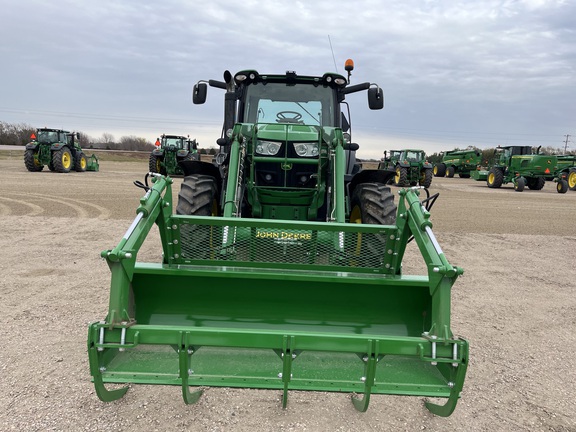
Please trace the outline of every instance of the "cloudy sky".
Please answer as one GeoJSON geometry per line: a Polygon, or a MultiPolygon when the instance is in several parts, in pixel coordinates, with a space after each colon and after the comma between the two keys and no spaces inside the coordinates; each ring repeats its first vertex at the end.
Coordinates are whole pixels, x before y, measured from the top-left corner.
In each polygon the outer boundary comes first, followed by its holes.
{"type": "Polygon", "coordinates": [[[242,0],[170,1],[0,0],[0,121],[83,131],[96,138],[107,132],[115,136],[134,135],[152,140],[162,133],[188,135],[197,138],[202,147],[211,147],[220,135],[224,92],[210,87],[206,105],[193,106],[191,99],[192,85],[200,79],[221,79],[224,70],[255,69],[262,73],[283,73],[288,69],[304,75],[320,75],[331,70],[345,74],[343,64],[348,57],[356,61],[351,83],[374,82],[384,88],[385,110],[370,112],[364,93],[350,95],[354,141],[360,144],[359,156],[379,158],[385,149],[420,146],[430,153],[471,145],[483,148],[509,144],[563,147],[564,135],[571,134],[569,148],[576,149],[576,1],[570,0],[318,0],[312,1],[242,0]]]}

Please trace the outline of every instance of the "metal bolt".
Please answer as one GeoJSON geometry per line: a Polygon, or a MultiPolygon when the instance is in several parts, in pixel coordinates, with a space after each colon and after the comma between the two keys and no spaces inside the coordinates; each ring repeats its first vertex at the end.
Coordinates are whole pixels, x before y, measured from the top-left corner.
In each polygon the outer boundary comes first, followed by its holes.
{"type": "Polygon", "coordinates": [[[435,361],[433,362],[431,362],[432,367],[433,366],[436,366],[437,364],[437,362],[435,361]]]}
{"type": "Polygon", "coordinates": [[[129,258],[128,259],[132,258],[132,254],[130,253],[126,253],[125,256],[125,258],[129,258]]]}
{"type": "Polygon", "coordinates": [[[178,244],[178,240],[176,238],[173,242],[173,244],[178,244]]]}
{"type": "Polygon", "coordinates": [[[188,375],[190,375],[194,374],[194,371],[191,369],[188,370],[188,375]]]}
{"type": "Polygon", "coordinates": [[[294,359],[298,356],[296,354],[292,354],[292,359],[294,359]]]}
{"type": "Polygon", "coordinates": [[[283,374],[282,373],[278,373],[278,378],[282,378],[283,374]]]}
{"type": "Polygon", "coordinates": [[[106,371],[106,367],[103,366],[99,368],[99,370],[101,373],[106,371]]]}
{"type": "Polygon", "coordinates": [[[455,362],[451,364],[453,365],[452,366],[456,368],[457,366],[458,368],[459,364],[455,362]]]}
{"type": "Polygon", "coordinates": [[[179,258],[179,254],[174,254],[174,258],[177,259],[179,258]]]}
{"type": "Polygon", "coordinates": [[[433,272],[438,273],[440,269],[438,268],[440,267],[434,267],[433,270],[433,272]]]}
{"type": "Polygon", "coordinates": [[[194,350],[191,348],[190,347],[187,351],[187,353],[191,355],[192,354],[194,353],[194,350]]]}
{"type": "Polygon", "coordinates": [[[455,384],[453,383],[455,382],[449,382],[447,383],[448,387],[453,388],[455,384]]]}
{"type": "Polygon", "coordinates": [[[362,376],[364,377],[361,377],[361,381],[364,382],[366,381],[366,377],[362,376]]]}
{"type": "Polygon", "coordinates": [[[177,229],[178,226],[175,224],[173,224],[172,227],[172,229],[177,229]]]}
{"type": "Polygon", "coordinates": [[[369,361],[368,360],[368,356],[365,356],[361,359],[365,362],[369,361]]]}

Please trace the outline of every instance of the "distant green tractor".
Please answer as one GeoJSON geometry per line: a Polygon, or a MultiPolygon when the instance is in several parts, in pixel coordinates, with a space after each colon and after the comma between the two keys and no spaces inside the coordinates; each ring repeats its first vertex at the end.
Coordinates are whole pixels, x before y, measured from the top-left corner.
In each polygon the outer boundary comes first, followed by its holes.
{"type": "Polygon", "coordinates": [[[156,148],[151,153],[149,159],[149,171],[153,173],[159,173],[165,175],[183,175],[184,173],[178,163],[189,160],[200,160],[200,156],[196,140],[190,140],[189,137],[170,135],[162,135],[162,137],[157,139],[156,144],[156,148]]]}
{"type": "Polygon", "coordinates": [[[397,186],[402,187],[419,185],[429,189],[432,182],[433,175],[432,168],[432,164],[427,161],[425,151],[417,149],[404,149],[391,151],[389,158],[385,152],[384,160],[380,162],[379,169],[393,169],[396,173],[392,183],[397,186]]]}
{"type": "Polygon", "coordinates": [[[434,166],[433,171],[435,177],[445,177],[452,178],[457,173],[462,178],[470,178],[470,173],[480,164],[482,155],[480,151],[471,149],[473,150],[468,150],[450,151],[443,153],[442,161],[434,166]]]}
{"type": "Polygon", "coordinates": [[[572,190],[576,190],[576,155],[557,155],[558,161],[558,170],[557,175],[554,179],[555,182],[557,182],[557,191],[560,193],[565,193],[568,189],[572,190]]]}
{"type": "Polygon", "coordinates": [[[31,136],[32,141],[26,145],[24,156],[24,162],[27,169],[32,172],[42,171],[46,164],[50,170],[62,173],[67,173],[73,170],[79,172],[99,170],[98,158],[93,154],[89,161],[79,144],[79,137],[77,133],[56,129],[41,128],[37,129],[36,133],[31,136]]]}
{"type": "MultiPolygon", "coordinates": [[[[495,153],[495,161],[492,167],[488,170],[482,170],[472,171],[472,178],[479,181],[485,180],[489,188],[499,188],[503,184],[513,182],[515,191],[522,192],[527,185],[529,189],[536,190],[541,190],[544,186],[546,178],[553,179],[558,171],[558,160],[556,155],[544,155],[538,153],[539,147],[534,153],[531,146],[507,146],[496,148],[495,153]]],[[[558,192],[564,193],[566,190],[562,192],[559,188],[558,192]]]]}

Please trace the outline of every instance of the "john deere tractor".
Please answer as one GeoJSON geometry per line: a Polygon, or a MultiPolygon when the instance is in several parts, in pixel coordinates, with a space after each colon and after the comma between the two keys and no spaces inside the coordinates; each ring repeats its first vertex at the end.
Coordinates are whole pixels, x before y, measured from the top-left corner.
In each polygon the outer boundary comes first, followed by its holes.
{"type": "Polygon", "coordinates": [[[472,171],[472,178],[479,181],[486,180],[488,188],[499,188],[501,185],[513,182],[515,191],[522,192],[527,185],[529,189],[536,190],[541,190],[544,186],[547,178],[553,179],[558,171],[558,163],[557,156],[539,154],[539,148],[534,151],[531,146],[503,146],[495,149],[494,163],[489,170],[482,170],[472,171]]]}
{"type": "Polygon", "coordinates": [[[566,190],[576,190],[576,155],[558,155],[558,170],[556,178],[552,179],[557,183],[557,190],[560,194],[568,191],[566,190]]]}
{"type": "Polygon", "coordinates": [[[482,155],[480,151],[472,149],[470,150],[464,150],[450,151],[443,153],[441,162],[436,164],[433,169],[434,176],[439,177],[445,177],[452,178],[456,173],[462,178],[469,178],[472,171],[476,170],[477,166],[480,164],[482,155]]]}
{"type": "Polygon", "coordinates": [[[194,160],[200,160],[200,156],[196,140],[190,140],[189,137],[170,135],[162,135],[162,137],[157,139],[156,143],[156,147],[151,153],[149,159],[149,171],[153,173],[160,173],[166,175],[182,175],[183,171],[179,165],[181,161],[194,160]]]}
{"type": "Polygon", "coordinates": [[[383,161],[378,165],[382,168],[394,170],[395,174],[393,182],[396,186],[402,187],[419,185],[429,189],[433,180],[432,164],[427,161],[425,151],[417,149],[404,149],[398,151],[396,150],[392,151],[389,158],[385,157],[383,161]]]}
{"type": "Polygon", "coordinates": [[[79,144],[78,134],[67,131],[56,129],[41,128],[37,129],[36,133],[31,136],[32,141],[26,145],[24,156],[25,167],[30,171],[42,171],[46,164],[50,170],[62,173],[66,173],[74,170],[78,172],[89,171],[98,171],[99,168],[98,159],[94,154],[88,159],[79,144]]]}
{"type": "Polygon", "coordinates": [[[196,105],[205,103],[208,85],[224,91],[224,120],[216,164],[191,160],[179,163],[185,173],[174,213],[170,177],[149,173],[135,220],[116,247],[102,252],[112,272],[108,315],[90,325],[88,337],[89,364],[97,395],[106,402],[122,397],[129,387],[107,389],[106,383],[179,385],[185,403],[196,403],[205,387],[215,386],[275,389],[282,392],[282,406],[286,407],[289,389],[349,392],[356,410],[366,411],[372,394],[417,395],[446,398],[444,406],[428,401],[428,410],[445,417],[453,412],[462,390],[468,362],[468,342],[453,335],[450,326],[451,287],[463,270],[449,264],[433,234],[429,210],[434,197],[420,198],[421,187],[398,190],[398,208],[387,183],[394,170],[356,170],[355,153],[359,146],[352,142],[348,106],[344,99],[351,93],[367,91],[369,108],[383,108],[382,89],[368,82],[350,86],[351,60],[347,64],[348,78],[336,73],[308,77],[291,72],[283,74],[262,74],[252,69],[224,75],[224,80],[201,81],[194,86],[193,100],[196,105]],[[139,249],[154,224],[159,228],[162,250],[158,263],[137,263],[139,249]],[[409,276],[402,274],[402,259],[411,238],[421,253],[425,275],[409,276]]]}

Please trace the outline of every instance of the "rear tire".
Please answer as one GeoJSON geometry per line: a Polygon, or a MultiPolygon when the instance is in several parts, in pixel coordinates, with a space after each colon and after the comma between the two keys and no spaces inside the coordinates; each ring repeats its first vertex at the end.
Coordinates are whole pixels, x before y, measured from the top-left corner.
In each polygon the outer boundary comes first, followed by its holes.
{"type": "Polygon", "coordinates": [[[394,178],[394,184],[397,186],[402,187],[409,186],[408,179],[407,181],[408,176],[408,172],[406,168],[398,166],[396,168],[396,174],[394,178]]]}
{"type": "Polygon", "coordinates": [[[545,178],[543,177],[532,177],[527,179],[527,185],[529,189],[534,190],[540,190],[544,187],[545,183],[545,178]]]}
{"type": "Polygon", "coordinates": [[[488,174],[487,182],[487,186],[490,188],[498,188],[502,185],[503,181],[503,174],[501,170],[496,168],[491,168],[488,174]]]}
{"type": "MultiPolygon", "coordinates": [[[[394,203],[394,197],[389,187],[378,183],[364,183],[357,186],[354,191],[351,200],[351,204],[350,223],[374,224],[379,225],[395,225],[396,221],[396,206],[394,203]]],[[[349,256],[353,265],[361,267],[371,267],[381,265],[381,260],[385,256],[386,238],[386,234],[353,234],[351,239],[347,244],[347,250],[349,247],[349,256]]]]}
{"type": "Polygon", "coordinates": [[[163,168],[162,163],[163,158],[160,156],[156,156],[158,155],[151,154],[149,158],[149,172],[162,174],[165,175],[166,173],[165,169],[163,168]]]}
{"type": "Polygon", "coordinates": [[[432,169],[425,169],[421,174],[421,176],[419,184],[425,188],[429,188],[431,185],[433,177],[432,169]]]}
{"type": "Polygon", "coordinates": [[[212,176],[202,175],[192,175],[184,178],[178,196],[178,204],[176,210],[176,214],[181,215],[216,216],[219,214],[218,197],[218,193],[216,181],[212,176]]]}
{"type": "Polygon", "coordinates": [[[52,154],[52,161],[55,171],[62,173],[69,173],[73,165],[72,160],[72,156],[70,151],[66,146],[57,151],[52,154]]]}
{"type": "Polygon", "coordinates": [[[80,172],[85,172],[86,170],[87,164],[87,160],[85,154],[82,152],[78,152],[76,156],[75,165],[75,171],[80,172]]]}
{"type": "Polygon", "coordinates": [[[451,166],[447,168],[447,171],[446,176],[449,178],[453,178],[455,173],[455,169],[454,166],[451,166]]]}
{"type": "MultiPolygon", "coordinates": [[[[218,216],[219,212],[217,183],[214,177],[205,175],[191,175],[184,178],[178,196],[178,204],[176,208],[176,214],[181,215],[206,216],[218,216]]],[[[213,254],[212,246],[221,244],[221,228],[209,225],[187,224],[181,224],[181,250],[183,258],[192,259],[209,259],[213,254]]]]}
{"type": "Polygon", "coordinates": [[[444,163],[440,163],[440,164],[435,165],[433,169],[434,171],[434,176],[439,177],[444,177],[446,173],[446,166],[444,163]]]}
{"type": "Polygon", "coordinates": [[[28,171],[35,172],[37,172],[42,171],[44,166],[37,161],[34,156],[34,151],[32,150],[26,150],[24,154],[24,159],[25,165],[28,171]]]}
{"type": "Polygon", "coordinates": [[[569,189],[573,191],[576,190],[576,169],[572,168],[568,174],[567,182],[568,184],[569,189]]]}

